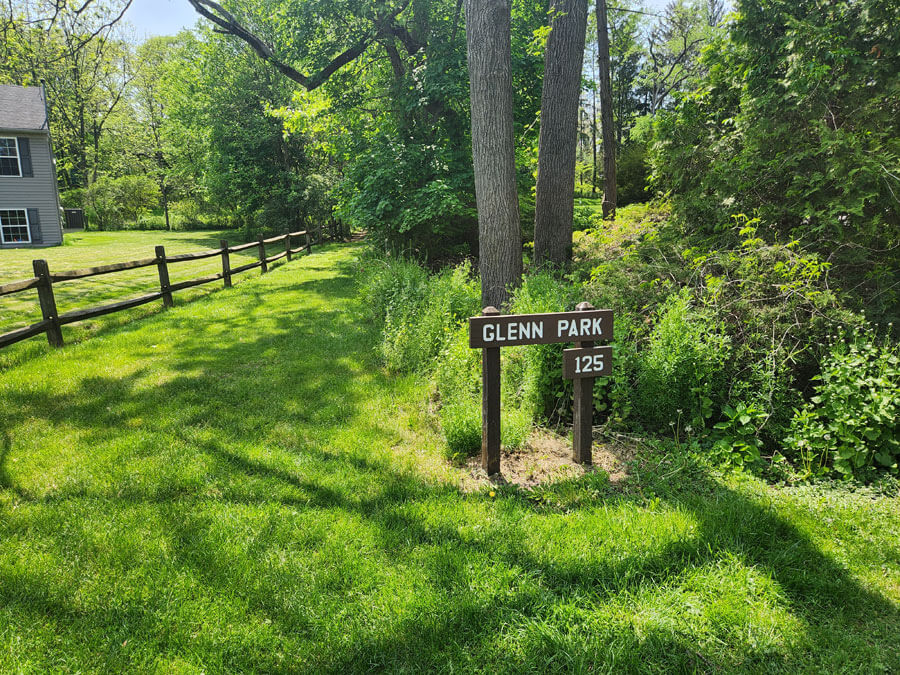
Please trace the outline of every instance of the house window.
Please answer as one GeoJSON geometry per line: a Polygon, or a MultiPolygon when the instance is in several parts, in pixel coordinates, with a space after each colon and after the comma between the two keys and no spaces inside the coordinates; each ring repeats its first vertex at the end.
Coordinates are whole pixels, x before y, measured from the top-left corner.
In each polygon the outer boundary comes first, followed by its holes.
{"type": "Polygon", "coordinates": [[[17,142],[15,138],[0,138],[0,176],[10,176],[21,177],[21,170],[17,142]]]}
{"type": "Polygon", "coordinates": [[[0,239],[4,244],[15,243],[31,243],[28,219],[26,210],[0,210],[0,239]]]}

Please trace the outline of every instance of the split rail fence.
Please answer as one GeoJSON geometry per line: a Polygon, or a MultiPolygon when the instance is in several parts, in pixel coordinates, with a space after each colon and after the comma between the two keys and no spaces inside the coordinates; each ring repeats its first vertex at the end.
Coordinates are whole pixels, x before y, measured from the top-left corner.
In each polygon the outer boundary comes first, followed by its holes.
{"type": "Polygon", "coordinates": [[[63,347],[62,326],[139,306],[161,299],[165,308],[173,306],[173,293],[182,290],[221,280],[226,288],[232,287],[232,276],[257,268],[266,274],[269,264],[282,258],[290,261],[293,255],[304,252],[311,253],[313,242],[307,229],[230,247],[225,240],[220,241],[220,248],[190,253],[167,256],[164,246],[156,246],[154,257],[75,270],[51,273],[45,260],[33,260],[34,277],[0,285],[0,297],[36,288],[43,319],[35,324],[0,335],[0,349],[26,339],[45,333],[50,346],[63,347]],[[54,284],[146,267],[157,265],[159,280],[159,291],[103,305],[58,314],[54,292],[54,284]],[[221,255],[222,272],[173,284],[169,280],[169,265],[209,258],[221,255]],[[258,248],[258,261],[231,268],[229,254],[253,248],[258,248]],[[272,256],[266,255],[266,245],[284,241],[284,250],[272,256]],[[305,237],[303,245],[293,249],[293,239],[305,237]]]}

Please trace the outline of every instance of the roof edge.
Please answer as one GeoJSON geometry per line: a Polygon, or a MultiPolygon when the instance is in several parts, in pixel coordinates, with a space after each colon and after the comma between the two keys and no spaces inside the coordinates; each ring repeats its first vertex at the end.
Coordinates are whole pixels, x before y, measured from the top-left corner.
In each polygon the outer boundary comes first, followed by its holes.
{"type": "Polygon", "coordinates": [[[49,129],[17,128],[4,127],[0,127],[0,135],[7,132],[22,133],[42,134],[49,135],[49,129]]]}

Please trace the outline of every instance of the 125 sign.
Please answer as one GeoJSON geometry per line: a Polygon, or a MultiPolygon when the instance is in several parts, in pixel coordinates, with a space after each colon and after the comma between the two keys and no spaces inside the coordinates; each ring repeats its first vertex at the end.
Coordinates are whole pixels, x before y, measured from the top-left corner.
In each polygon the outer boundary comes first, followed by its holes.
{"type": "Polygon", "coordinates": [[[604,376],[610,372],[610,366],[612,359],[612,349],[609,345],[601,347],[565,349],[563,353],[563,376],[567,379],[589,378],[604,376]]]}

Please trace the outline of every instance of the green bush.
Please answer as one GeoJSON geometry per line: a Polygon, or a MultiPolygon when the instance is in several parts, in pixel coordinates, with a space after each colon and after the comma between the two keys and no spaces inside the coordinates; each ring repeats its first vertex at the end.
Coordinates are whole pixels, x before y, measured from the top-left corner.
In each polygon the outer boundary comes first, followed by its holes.
{"type": "Polygon", "coordinates": [[[733,211],[760,215],[767,241],[799,240],[804,248],[818,253],[833,263],[832,275],[874,319],[896,317],[900,304],[896,280],[900,264],[897,234],[900,229],[900,137],[897,111],[900,89],[896,60],[900,45],[900,31],[889,28],[896,23],[896,3],[879,0],[836,0],[827,5],[789,0],[759,0],[741,3],[727,30],[703,50],[704,74],[695,91],[683,96],[676,106],[655,116],[651,159],[656,189],[671,195],[677,213],[689,229],[714,235],[733,211]]]}
{"type": "MultiPolygon", "coordinates": [[[[897,471],[896,443],[897,347],[880,346],[877,359],[868,348],[856,347],[857,358],[879,364],[880,370],[867,370],[855,362],[840,372],[858,371],[859,377],[841,389],[828,389],[841,362],[825,338],[840,323],[853,328],[864,320],[843,307],[840,293],[829,284],[827,264],[795,243],[769,244],[758,235],[759,221],[740,216],[718,239],[721,248],[704,247],[665,216],[665,207],[634,206],[622,209],[619,218],[578,236],[574,272],[566,279],[541,271],[528,273],[511,299],[510,313],[569,311],[581,300],[616,311],[612,374],[598,379],[594,390],[596,419],[622,431],[652,433],[684,439],[722,463],[756,465],[765,454],[783,449],[786,457],[814,465],[834,465],[838,472],[876,465],[897,471]],[[870,444],[851,455],[843,431],[870,444]],[[844,408],[860,426],[857,430],[837,412],[844,408]],[[817,403],[802,406],[814,386],[817,403]],[[817,379],[825,353],[825,372],[817,379]]],[[[432,274],[414,262],[384,259],[367,262],[362,298],[372,319],[383,327],[379,351],[389,369],[429,373],[436,387],[439,417],[450,457],[468,456],[480,448],[481,353],[469,348],[465,318],[479,312],[479,286],[467,264],[432,274]]],[[[572,382],[561,379],[562,344],[504,348],[501,352],[502,442],[509,448],[525,443],[534,421],[568,422],[572,406],[572,382]]]]}
{"type": "Polygon", "coordinates": [[[102,177],[85,190],[84,199],[89,218],[95,221],[101,229],[116,229],[128,226],[137,227],[141,216],[158,205],[161,197],[159,188],[153,180],[146,176],[135,175],[116,178],[102,177]]]}
{"type": "Polygon", "coordinates": [[[477,220],[471,202],[471,165],[466,167],[462,155],[453,149],[433,142],[418,143],[408,136],[400,140],[387,133],[379,133],[367,138],[365,150],[353,154],[353,159],[345,168],[342,182],[337,190],[338,215],[354,228],[367,230],[372,241],[384,250],[400,250],[427,257],[441,256],[449,248],[460,249],[467,253],[477,229],[477,220]]]}
{"type": "Polygon", "coordinates": [[[481,382],[481,351],[469,348],[467,326],[461,325],[452,332],[445,347],[436,360],[433,379],[441,404],[445,406],[455,401],[472,400],[480,400],[481,382]]]}
{"type": "Polygon", "coordinates": [[[740,402],[733,406],[725,405],[722,410],[723,421],[714,425],[712,450],[719,460],[734,465],[745,465],[754,464],[761,459],[760,450],[761,445],[758,432],[767,417],[765,411],[758,407],[740,402]]]}
{"type": "Polygon", "coordinates": [[[646,144],[632,141],[619,151],[617,162],[617,205],[624,206],[645,201],[648,197],[647,186],[649,180],[650,170],[648,162],[648,153],[646,144]]]}
{"type": "Polygon", "coordinates": [[[612,370],[608,376],[596,378],[594,390],[594,403],[595,411],[603,416],[612,426],[621,428],[631,421],[634,405],[634,395],[633,384],[636,379],[636,371],[639,360],[638,344],[642,331],[635,316],[625,313],[619,313],[614,320],[614,339],[609,343],[612,347],[612,370]]]}
{"type": "Polygon", "coordinates": [[[639,420],[648,428],[660,431],[684,418],[697,428],[705,426],[706,422],[727,400],[727,367],[731,354],[731,340],[724,332],[722,325],[712,313],[694,304],[689,289],[684,289],[665,301],[658,311],[657,321],[643,349],[638,356],[634,405],[639,420]]]}
{"type": "Polygon", "coordinates": [[[845,309],[829,278],[829,265],[813,253],[803,250],[797,242],[782,244],[765,242],[758,234],[759,220],[735,215],[733,227],[727,234],[734,243],[715,251],[699,246],[685,249],[681,256],[690,272],[688,283],[695,288],[696,301],[718,317],[732,341],[732,360],[729,367],[729,398],[763,409],[768,417],[760,429],[764,444],[772,449],[778,447],[790,424],[791,410],[802,403],[802,392],[809,390],[811,379],[818,371],[828,334],[838,325],[859,325],[861,318],[845,309]]]}
{"type": "Polygon", "coordinates": [[[855,329],[843,338],[833,342],[823,363],[821,374],[816,377],[815,393],[807,404],[796,410],[785,445],[799,455],[805,469],[812,474],[824,473],[830,464],[839,474],[863,476],[874,467],[897,475],[900,458],[900,348],[886,340],[877,340],[872,329],[855,329]]]}
{"type": "Polygon", "coordinates": [[[60,191],[60,201],[63,208],[72,209],[80,209],[84,208],[85,202],[85,188],[73,188],[68,190],[60,191]]]}
{"type": "Polygon", "coordinates": [[[433,275],[416,262],[400,259],[375,259],[366,260],[360,294],[368,316],[382,327],[382,338],[378,348],[385,365],[393,372],[430,372],[434,367],[434,360],[446,345],[453,330],[468,317],[478,313],[480,302],[480,286],[474,278],[468,261],[433,275]]]}
{"type": "MultiPolygon", "coordinates": [[[[480,287],[468,261],[432,275],[418,263],[403,259],[368,256],[361,264],[360,296],[366,319],[382,327],[377,349],[387,369],[398,372],[420,372],[431,376],[438,394],[440,423],[446,438],[450,457],[468,456],[481,447],[481,390],[480,351],[469,348],[466,319],[480,312],[480,287]]],[[[525,442],[531,429],[532,413],[508,387],[504,387],[501,421],[501,440],[506,447],[519,447],[525,442]]]]}
{"type": "Polygon", "coordinates": [[[428,282],[428,271],[416,262],[402,258],[382,257],[375,255],[367,255],[360,261],[359,290],[360,305],[368,319],[372,320],[377,325],[383,327],[391,308],[404,302],[420,303],[425,294],[424,289],[428,282]]]}
{"type": "MultiPolygon", "coordinates": [[[[838,324],[857,325],[862,319],[842,306],[842,297],[829,278],[829,264],[795,243],[768,243],[759,236],[760,221],[739,215],[713,239],[698,239],[695,233],[686,232],[668,216],[665,205],[635,205],[618,210],[617,219],[576,238],[576,277],[584,279],[584,295],[596,306],[612,307],[620,318],[627,321],[629,336],[617,327],[616,365],[613,385],[605,390],[618,392],[611,413],[613,420],[628,420],[636,427],[656,429],[674,420],[671,411],[681,409],[687,422],[697,422],[696,412],[683,405],[668,406],[667,415],[646,417],[657,397],[642,394],[638,363],[649,358],[650,330],[658,331],[660,317],[674,292],[688,293],[692,304],[689,318],[718,325],[717,330],[730,340],[729,359],[719,380],[728,381],[728,392],[714,384],[715,397],[704,393],[703,428],[728,419],[723,406],[743,404],[764,411],[765,418],[758,428],[761,446],[775,452],[788,429],[793,408],[799,405],[818,369],[827,335],[838,324]],[[629,417],[628,402],[638,404],[629,417]]],[[[660,383],[658,396],[670,391],[660,383]]]]}

